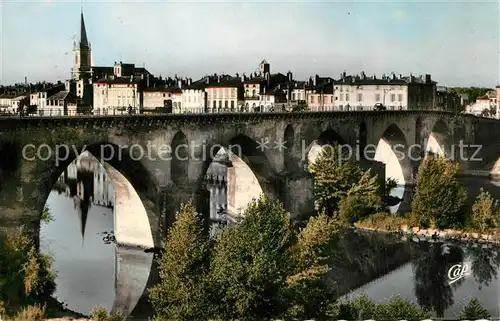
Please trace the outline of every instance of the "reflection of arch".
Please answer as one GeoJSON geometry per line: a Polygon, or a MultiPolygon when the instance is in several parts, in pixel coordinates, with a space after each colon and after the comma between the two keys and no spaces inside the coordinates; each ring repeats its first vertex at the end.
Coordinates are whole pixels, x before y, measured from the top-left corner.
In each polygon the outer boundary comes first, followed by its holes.
{"type": "Polygon", "coordinates": [[[183,184],[187,181],[188,175],[188,168],[189,164],[188,159],[188,142],[186,137],[183,132],[179,131],[175,135],[172,140],[171,147],[171,151],[172,155],[171,160],[171,179],[175,184],[179,186],[183,184]]]}
{"type": "Polygon", "coordinates": [[[426,145],[426,152],[430,151],[436,154],[442,155],[448,157],[452,157],[452,140],[450,136],[450,132],[448,127],[446,123],[440,118],[435,124],[430,135],[426,145]]]}
{"type": "MultiPolygon", "coordinates": [[[[413,152],[408,150],[408,146],[404,134],[396,124],[391,124],[385,131],[380,139],[384,142],[384,145],[390,147],[390,154],[387,148],[384,151],[380,144],[377,148],[376,159],[385,163],[386,163],[386,173],[394,170],[393,166],[399,165],[403,176],[399,178],[405,180],[399,184],[410,184],[413,180],[413,172],[411,160],[408,154],[409,153],[413,152]],[[390,161],[396,161],[396,164],[390,161]]],[[[387,176],[395,176],[393,175],[386,175],[387,176]]]]}
{"type": "MultiPolygon", "coordinates": [[[[85,149],[99,160],[104,160],[121,174],[130,184],[139,197],[146,211],[149,222],[149,226],[154,239],[155,246],[160,246],[161,237],[158,225],[158,215],[159,211],[157,207],[158,193],[155,187],[156,183],[140,161],[132,160],[129,150],[114,144],[103,142],[89,146],[85,149]]],[[[47,185],[43,188],[44,200],[48,198],[52,188],[62,174],[74,160],[78,157],[71,152],[67,160],[63,159],[59,160],[59,166],[54,168],[51,172],[49,178],[45,183],[47,185]]],[[[82,150],[79,146],[75,146],[76,150],[82,150]]],[[[43,210],[43,206],[40,210],[40,216],[43,210]]]]}
{"type": "Polygon", "coordinates": [[[291,170],[294,166],[293,151],[294,153],[294,133],[293,126],[289,124],[289,125],[286,126],[284,133],[284,147],[285,145],[284,154],[284,163],[285,171],[287,171],[291,170]]]}
{"type": "Polygon", "coordinates": [[[270,164],[265,154],[259,147],[255,141],[247,136],[239,134],[222,146],[218,144],[215,144],[206,149],[207,151],[202,172],[197,189],[197,206],[205,208],[206,204],[206,196],[204,182],[205,175],[214,158],[213,157],[220,151],[221,147],[237,156],[245,163],[255,176],[264,194],[272,198],[279,198],[279,183],[276,179],[276,175],[270,168],[270,164]]]}

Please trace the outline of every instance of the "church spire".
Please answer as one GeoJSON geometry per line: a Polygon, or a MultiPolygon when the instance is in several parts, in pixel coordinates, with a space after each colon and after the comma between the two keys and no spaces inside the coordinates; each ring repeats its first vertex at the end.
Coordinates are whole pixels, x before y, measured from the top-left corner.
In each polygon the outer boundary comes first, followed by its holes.
{"type": "Polygon", "coordinates": [[[82,7],[81,14],[81,19],[80,38],[80,48],[90,48],[87,37],[85,25],[83,12],[83,8],[82,7]]]}

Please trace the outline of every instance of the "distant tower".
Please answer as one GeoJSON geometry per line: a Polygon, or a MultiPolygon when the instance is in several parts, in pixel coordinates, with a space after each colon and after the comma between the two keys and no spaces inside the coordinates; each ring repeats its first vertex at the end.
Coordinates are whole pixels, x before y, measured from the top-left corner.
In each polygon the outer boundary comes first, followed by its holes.
{"type": "Polygon", "coordinates": [[[259,67],[260,73],[261,76],[265,76],[265,74],[270,73],[270,65],[266,60],[262,60],[259,67]]]}
{"type": "Polygon", "coordinates": [[[78,44],[76,44],[74,49],[75,53],[75,76],[76,80],[86,80],[90,78],[91,68],[91,49],[90,44],[87,37],[84,18],[82,9],[81,15],[80,40],[78,44]]]}

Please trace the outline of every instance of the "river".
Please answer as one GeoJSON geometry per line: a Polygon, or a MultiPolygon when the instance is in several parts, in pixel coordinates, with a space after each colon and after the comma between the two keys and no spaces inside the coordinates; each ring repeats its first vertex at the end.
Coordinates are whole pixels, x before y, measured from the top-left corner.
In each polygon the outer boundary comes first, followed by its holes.
{"type": "MultiPolygon", "coordinates": [[[[55,297],[73,311],[88,315],[93,308],[98,306],[114,311],[119,310],[136,317],[146,315],[152,311],[147,302],[146,290],[156,280],[157,274],[152,254],[139,250],[119,248],[115,245],[113,233],[114,219],[114,190],[100,164],[80,164],[69,167],[55,186],[47,201],[53,221],[41,225],[41,251],[52,255],[54,259],[53,267],[57,272],[55,297]]],[[[377,301],[383,301],[395,295],[399,295],[421,305],[432,309],[436,316],[454,318],[468,299],[475,296],[495,316],[500,316],[499,304],[500,284],[497,278],[500,257],[495,247],[482,248],[482,244],[418,243],[395,236],[387,236],[350,232],[344,236],[334,261],[332,277],[338,290],[338,295],[350,298],[365,294],[377,301]],[[469,264],[472,274],[448,286],[448,269],[455,264],[469,264]]],[[[500,185],[478,177],[460,178],[467,186],[472,201],[482,187],[491,192],[496,198],[500,200],[500,185]]],[[[401,186],[393,191],[393,195],[402,197],[406,189],[401,186]]],[[[397,206],[390,209],[397,212],[397,206]]]]}

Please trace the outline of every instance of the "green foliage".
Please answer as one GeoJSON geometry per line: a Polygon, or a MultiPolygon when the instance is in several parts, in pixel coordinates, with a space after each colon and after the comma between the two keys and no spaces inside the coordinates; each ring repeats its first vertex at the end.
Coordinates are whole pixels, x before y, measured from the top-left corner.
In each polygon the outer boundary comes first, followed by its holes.
{"type": "Polygon", "coordinates": [[[487,229],[497,227],[500,214],[500,207],[492,197],[491,194],[485,191],[481,188],[480,194],[477,197],[475,202],[472,207],[472,211],[470,221],[471,226],[477,229],[482,232],[485,232],[487,229]]]}
{"type": "Polygon", "coordinates": [[[45,206],[45,207],[42,213],[41,217],[41,221],[45,223],[46,224],[50,223],[50,222],[54,221],[54,217],[50,212],[50,210],[48,206],[45,206]]]}
{"type": "Polygon", "coordinates": [[[32,242],[25,233],[19,232],[17,234],[10,237],[0,234],[0,300],[7,303],[11,312],[24,305],[48,300],[55,290],[55,275],[51,270],[51,265],[52,261],[50,257],[38,253],[32,242]]]}
{"type": "Polygon", "coordinates": [[[13,317],[12,318],[8,317],[3,320],[7,321],[42,321],[46,320],[46,308],[45,306],[37,305],[30,305],[22,309],[13,317]]]}
{"type": "Polygon", "coordinates": [[[491,317],[491,315],[486,309],[482,307],[478,299],[473,297],[463,309],[461,312],[460,316],[460,320],[470,320],[487,319],[491,317]]]}
{"type": "Polygon", "coordinates": [[[170,230],[165,245],[165,252],[160,265],[160,283],[152,290],[151,301],[155,310],[157,320],[182,320],[223,319],[258,320],[289,316],[299,317],[303,316],[314,317],[325,313],[327,305],[333,295],[326,285],[324,278],[329,269],[328,262],[338,238],[338,227],[332,219],[324,214],[310,219],[306,227],[300,230],[294,228],[289,214],[285,212],[281,204],[264,196],[250,204],[241,223],[234,227],[227,228],[218,233],[213,243],[209,243],[203,233],[202,224],[191,205],[183,206],[174,225],[170,230]]]}
{"type": "Polygon", "coordinates": [[[107,310],[104,308],[98,307],[100,308],[94,308],[91,313],[91,320],[96,321],[120,321],[124,320],[124,319],[121,313],[119,312],[109,315],[107,310]]]}
{"type": "Polygon", "coordinates": [[[454,88],[450,88],[451,90],[461,94],[467,94],[470,102],[475,102],[477,98],[485,96],[488,91],[493,90],[493,89],[488,88],[468,87],[458,87],[454,88]]]}
{"type": "Polygon", "coordinates": [[[335,146],[323,149],[315,162],[310,166],[310,170],[314,177],[314,188],[316,208],[319,212],[324,212],[331,216],[335,217],[341,222],[346,223],[350,223],[353,218],[360,218],[375,212],[381,208],[381,189],[376,176],[372,175],[371,171],[363,171],[358,164],[347,157],[347,151],[343,151],[337,144],[335,146]]]}
{"type": "Polygon", "coordinates": [[[164,247],[164,252],[159,266],[161,282],[151,289],[150,299],[154,307],[156,315],[169,319],[182,320],[191,320],[200,319],[205,316],[204,276],[207,268],[208,240],[204,234],[202,224],[192,204],[183,204],[177,215],[177,220],[169,231],[164,247]]]}
{"type": "Polygon", "coordinates": [[[377,176],[373,176],[370,171],[365,171],[359,181],[352,186],[344,197],[340,202],[339,215],[339,220],[345,224],[356,221],[376,212],[382,208],[382,204],[379,192],[380,188],[377,176]]]}
{"type": "Polygon", "coordinates": [[[304,112],[308,111],[308,105],[306,104],[299,104],[297,105],[292,108],[292,112],[304,112]]]}
{"type": "Polygon", "coordinates": [[[459,165],[443,157],[428,156],[422,163],[419,169],[418,177],[415,196],[412,205],[412,210],[413,214],[420,218],[421,224],[427,224],[440,228],[459,227],[464,225],[466,218],[466,214],[465,207],[467,203],[467,193],[465,187],[458,181],[457,176],[459,165]]]}
{"type": "Polygon", "coordinates": [[[385,186],[385,195],[390,195],[391,191],[396,188],[398,184],[397,185],[398,181],[397,180],[391,177],[390,177],[386,179],[385,186]]]}
{"type": "Polygon", "coordinates": [[[413,321],[418,321],[431,318],[431,314],[406,300],[396,297],[387,303],[375,303],[366,296],[362,296],[351,302],[341,302],[330,306],[330,317],[335,320],[339,319],[352,320],[366,320],[371,319],[375,320],[394,321],[404,320],[413,321]]]}
{"type": "Polygon", "coordinates": [[[410,223],[410,214],[396,214],[384,212],[380,212],[369,216],[365,218],[358,222],[356,226],[377,229],[375,230],[390,231],[398,231],[402,225],[412,226],[410,223]]]}

